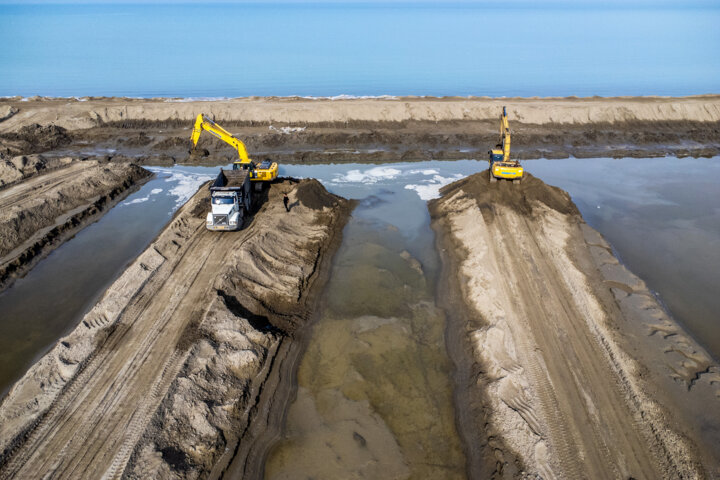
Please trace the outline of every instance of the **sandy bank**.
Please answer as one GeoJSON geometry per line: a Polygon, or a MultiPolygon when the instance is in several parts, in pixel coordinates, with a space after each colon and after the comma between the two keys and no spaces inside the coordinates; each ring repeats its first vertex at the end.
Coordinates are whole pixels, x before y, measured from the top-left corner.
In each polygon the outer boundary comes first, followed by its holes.
{"type": "Polygon", "coordinates": [[[0,103],[6,110],[15,112],[3,121],[0,132],[14,131],[25,125],[51,123],[71,130],[89,128],[112,122],[181,120],[192,121],[199,111],[227,121],[268,123],[281,122],[307,124],[315,123],[437,121],[478,120],[495,119],[502,105],[507,105],[510,118],[524,124],[573,124],[662,121],[720,122],[720,95],[706,95],[693,97],[539,98],[463,98],[399,97],[395,99],[358,99],[248,98],[208,101],[180,101],[168,99],[91,98],[83,101],[74,99],[41,99],[25,101],[18,99],[4,99],[0,103]]]}
{"type": "Polygon", "coordinates": [[[23,274],[44,256],[89,223],[93,221],[123,198],[132,190],[151,176],[150,172],[130,163],[113,163],[93,161],[80,161],[69,158],[46,159],[36,155],[28,157],[16,157],[8,161],[0,160],[0,289],[7,287],[13,279],[23,274]]]}
{"type": "MultiPolygon", "coordinates": [[[[513,151],[518,158],[549,158],[615,156],[714,156],[720,153],[720,95],[690,97],[554,98],[501,99],[471,98],[321,99],[283,98],[245,98],[211,101],[178,101],[166,99],[91,98],[82,101],[73,99],[0,100],[0,112],[6,111],[5,120],[0,121],[0,152],[6,156],[50,151],[81,152],[85,155],[124,157],[157,164],[188,161],[188,138],[194,117],[201,112],[211,115],[246,142],[252,154],[258,157],[270,156],[281,162],[323,163],[332,162],[381,162],[438,159],[486,158],[487,150],[497,142],[497,118],[503,106],[507,106],[514,134],[513,151]]],[[[202,146],[208,148],[212,156],[199,160],[207,165],[229,162],[235,153],[226,145],[206,140],[202,146]]]]}
{"type": "Polygon", "coordinates": [[[179,210],[172,222],[107,291],[71,334],[64,338],[15,385],[0,406],[0,478],[52,475],[58,478],[97,477],[164,478],[172,477],[193,478],[221,473],[232,459],[244,467],[240,472],[261,470],[265,446],[284,410],[299,345],[296,338],[315,302],[349,210],[347,201],[328,193],[314,180],[284,181],[270,187],[264,205],[240,232],[215,233],[203,228],[209,193],[204,188],[179,210]],[[289,192],[292,210],[286,214],[281,200],[283,192],[289,192]]]}
{"type": "Polygon", "coordinates": [[[528,473],[546,478],[712,478],[717,473],[720,417],[720,367],[666,314],[644,283],[619,264],[606,241],[584,222],[567,194],[530,176],[519,187],[505,182],[490,185],[485,171],[449,185],[430,206],[444,267],[441,298],[449,312],[448,347],[457,366],[457,404],[461,434],[467,443],[471,475],[479,477],[519,478],[528,473]]]}

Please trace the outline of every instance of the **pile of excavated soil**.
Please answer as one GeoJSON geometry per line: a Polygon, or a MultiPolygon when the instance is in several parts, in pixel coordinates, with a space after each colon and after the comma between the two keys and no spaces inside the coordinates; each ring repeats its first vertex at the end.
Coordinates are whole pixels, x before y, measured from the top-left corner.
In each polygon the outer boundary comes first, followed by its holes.
{"type": "Polygon", "coordinates": [[[328,193],[319,181],[312,179],[310,181],[304,182],[297,187],[295,195],[299,202],[310,209],[317,210],[321,210],[324,208],[331,208],[337,205],[340,199],[340,197],[328,193]]]}
{"type": "Polygon", "coordinates": [[[539,179],[526,172],[520,184],[515,184],[509,181],[499,180],[494,184],[489,181],[489,171],[486,170],[477,174],[467,177],[442,188],[440,192],[442,196],[451,196],[460,191],[475,199],[479,208],[486,212],[491,213],[494,206],[501,205],[512,209],[523,215],[531,215],[535,206],[539,203],[566,215],[580,214],[569,194],[560,188],[548,185],[539,179]]]}
{"type": "Polygon", "coordinates": [[[15,132],[6,133],[0,136],[0,142],[5,145],[5,153],[10,155],[15,154],[27,154],[38,153],[53,150],[72,143],[72,138],[65,128],[58,126],[54,124],[42,125],[35,123],[29,125],[25,125],[15,132]]]}
{"type": "Polygon", "coordinates": [[[150,478],[215,478],[228,469],[230,477],[259,479],[269,442],[277,435],[292,388],[292,380],[308,316],[315,307],[350,209],[350,202],[310,186],[320,204],[333,203],[331,208],[315,209],[305,206],[296,196],[312,180],[284,181],[271,185],[260,208],[239,232],[211,232],[205,229],[204,215],[198,214],[210,192],[204,187],[180,209],[168,226],[107,291],[73,331],[61,340],[18,381],[0,406],[0,477],[39,477],[51,472],[57,478],[97,477],[150,478]],[[286,213],[282,200],[283,191],[288,193],[294,209],[286,213]]]}
{"type": "Polygon", "coordinates": [[[0,157],[0,188],[13,184],[40,173],[46,172],[53,169],[62,167],[67,165],[73,161],[73,157],[63,157],[59,158],[55,157],[47,158],[40,155],[31,155],[27,156],[18,156],[7,159],[0,157]]]}
{"type": "Polygon", "coordinates": [[[448,312],[448,346],[456,368],[456,399],[459,430],[467,446],[470,476],[481,478],[704,478],[718,471],[720,408],[713,408],[720,397],[720,366],[670,318],[644,283],[617,262],[609,245],[584,222],[567,194],[529,175],[519,185],[506,182],[489,183],[487,170],[445,187],[429,205],[443,265],[439,299],[448,312]]]}
{"type": "MultiPolygon", "coordinates": [[[[6,287],[12,279],[26,271],[40,258],[126,195],[130,189],[150,177],[151,173],[134,164],[124,163],[100,163],[96,161],[72,161],[68,159],[46,162],[40,157],[16,157],[12,164],[21,175],[29,171],[34,173],[51,165],[64,164],[63,168],[56,168],[7,187],[0,189],[0,287],[6,287]]],[[[18,177],[9,175],[9,180],[18,177]]]]}

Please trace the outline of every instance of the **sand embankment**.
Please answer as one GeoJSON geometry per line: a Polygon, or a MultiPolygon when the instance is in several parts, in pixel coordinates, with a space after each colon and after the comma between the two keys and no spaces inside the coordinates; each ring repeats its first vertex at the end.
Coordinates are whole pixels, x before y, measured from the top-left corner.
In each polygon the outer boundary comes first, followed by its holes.
{"type": "Polygon", "coordinates": [[[4,99],[1,103],[14,110],[14,114],[7,118],[0,127],[0,132],[5,133],[17,130],[23,126],[35,124],[52,124],[71,130],[90,128],[113,122],[140,121],[165,121],[169,120],[192,121],[198,113],[205,113],[227,121],[241,122],[314,124],[323,123],[484,120],[497,118],[502,106],[507,106],[510,118],[520,123],[540,125],[547,124],[588,124],[597,123],[685,121],[720,122],[720,95],[705,95],[692,97],[538,98],[463,98],[399,97],[391,99],[322,99],[259,97],[206,101],[192,101],[165,99],[93,98],[83,100],[73,99],[40,99],[24,101],[20,99],[4,99]]]}
{"type": "Polygon", "coordinates": [[[207,189],[203,189],[181,208],[169,225],[106,292],[71,334],[65,337],[18,381],[0,406],[0,478],[78,477],[189,478],[219,474],[233,458],[248,472],[261,470],[265,449],[283,414],[300,345],[296,338],[315,302],[350,209],[347,201],[330,194],[315,180],[283,181],[273,184],[262,207],[240,232],[207,232],[203,223],[209,203],[207,189]],[[291,213],[285,213],[281,193],[289,192],[291,213]]]}
{"type": "Polygon", "coordinates": [[[150,178],[151,173],[134,164],[91,161],[80,161],[69,157],[46,159],[41,156],[34,155],[29,157],[16,157],[8,161],[0,160],[0,290],[7,287],[14,279],[28,271],[36,262],[125,197],[132,189],[150,178]]]}
{"type": "Polygon", "coordinates": [[[720,366],[670,318],[644,284],[617,262],[608,243],[584,222],[567,194],[529,175],[520,186],[504,182],[490,184],[484,171],[443,188],[442,198],[431,202],[430,208],[443,263],[442,302],[449,311],[448,344],[457,367],[457,405],[460,431],[466,442],[471,476],[515,478],[538,474],[543,478],[714,478],[718,471],[720,418],[720,366]]]}
{"type": "MultiPolygon", "coordinates": [[[[269,155],[283,162],[390,161],[436,159],[486,158],[487,150],[498,141],[498,115],[506,105],[514,134],[513,153],[520,158],[542,158],[617,156],[712,156],[720,153],[720,95],[678,98],[654,97],[582,98],[428,98],[406,97],[374,99],[243,98],[211,101],[185,101],[166,99],[91,98],[87,99],[0,99],[0,112],[6,111],[5,120],[0,120],[0,152],[6,155],[63,149],[111,151],[113,155],[167,163],[187,161],[188,133],[198,112],[210,115],[244,140],[255,156],[269,155]]],[[[233,158],[234,152],[225,144],[206,142],[213,151],[227,155],[206,160],[211,163],[221,163],[233,158]]]]}

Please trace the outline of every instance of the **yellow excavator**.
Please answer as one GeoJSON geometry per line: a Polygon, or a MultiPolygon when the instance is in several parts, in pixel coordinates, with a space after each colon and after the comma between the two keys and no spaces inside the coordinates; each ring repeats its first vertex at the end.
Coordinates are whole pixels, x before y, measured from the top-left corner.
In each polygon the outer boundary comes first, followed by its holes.
{"type": "MultiPolygon", "coordinates": [[[[203,114],[199,114],[196,119],[191,137],[191,154],[195,150],[203,129],[232,146],[237,150],[239,156],[239,160],[233,163],[233,170],[248,170],[251,182],[269,182],[275,180],[278,174],[278,163],[267,160],[257,164],[249,158],[247,151],[243,142],[238,139],[216,123],[203,114]]],[[[257,187],[261,187],[262,184],[258,184],[257,187]]]]}
{"type": "Polygon", "coordinates": [[[516,183],[520,182],[523,175],[523,169],[517,160],[510,160],[510,156],[511,134],[505,106],[503,109],[500,119],[500,143],[493,149],[489,151],[489,161],[490,165],[489,172],[489,176],[490,182],[495,182],[499,179],[506,179],[516,183]]]}

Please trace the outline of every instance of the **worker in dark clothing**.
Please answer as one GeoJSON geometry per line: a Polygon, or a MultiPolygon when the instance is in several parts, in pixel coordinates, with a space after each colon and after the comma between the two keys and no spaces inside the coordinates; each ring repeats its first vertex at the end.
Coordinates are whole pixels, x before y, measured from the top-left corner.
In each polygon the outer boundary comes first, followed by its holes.
{"type": "Polygon", "coordinates": [[[286,212],[289,212],[289,205],[288,207],[289,199],[287,193],[284,193],[283,200],[284,205],[286,209],[286,212]]]}

